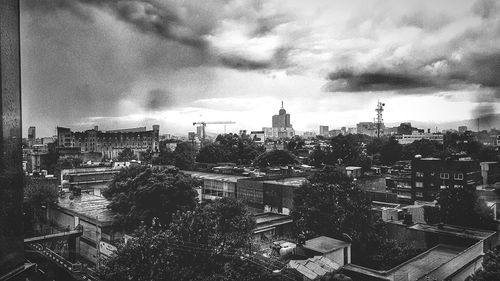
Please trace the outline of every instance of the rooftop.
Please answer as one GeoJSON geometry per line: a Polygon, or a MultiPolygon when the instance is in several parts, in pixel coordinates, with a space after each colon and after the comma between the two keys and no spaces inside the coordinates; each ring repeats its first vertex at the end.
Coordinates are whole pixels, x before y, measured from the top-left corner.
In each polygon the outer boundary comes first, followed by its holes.
{"type": "Polygon", "coordinates": [[[210,173],[194,171],[181,171],[184,173],[190,175],[195,178],[207,179],[212,180],[224,181],[236,183],[238,179],[248,178],[248,177],[232,175],[228,174],[222,174],[210,173]]]}
{"type": "Polygon", "coordinates": [[[412,229],[427,232],[441,234],[446,234],[464,238],[470,238],[479,240],[483,240],[488,238],[497,233],[492,231],[477,229],[460,227],[461,226],[443,225],[440,229],[440,227],[436,225],[416,224],[408,228],[412,229]]]}
{"type": "Polygon", "coordinates": [[[63,198],[59,198],[58,206],[65,211],[69,212],[80,217],[95,220],[99,223],[104,224],[111,224],[114,219],[115,213],[107,208],[110,202],[103,197],[82,193],[81,196],[75,196],[73,200],[70,200],[70,194],[66,194],[63,198]]]}
{"type": "Polygon", "coordinates": [[[307,179],[304,177],[290,177],[292,178],[287,178],[272,180],[265,180],[263,181],[264,183],[273,184],[285,185],[290,186],[294,186],[298,187],[305,183],[307,179]]]}
{"type": "Polygon", "coordinates": [[[287,215],[280,214],[274,213],[262,213],[260,214],[254,215],[254,217],[256,221],[256,227],[254,230],[254,234],[269,230],[277,226],[294,223],[291,217],[287,215]]]}
{"type": "Polygon", "coordinates": [[[333,251],[349,246],[351,244],[340,240],[324,236],[320,236],[306,241],[306,242],[303,246],[304,248],[318,252],[323,254],[332,252],[333,251]]]}

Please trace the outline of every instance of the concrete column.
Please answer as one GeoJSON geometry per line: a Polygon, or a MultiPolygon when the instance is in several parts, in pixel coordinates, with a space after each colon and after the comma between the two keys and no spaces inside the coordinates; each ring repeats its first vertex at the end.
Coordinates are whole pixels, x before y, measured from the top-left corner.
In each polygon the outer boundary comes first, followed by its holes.
{"type": "Polygon", "coordinates": [[[23,226],[22,212],[23,186],[21,136],[21,106],[20,61],[19,0],[0,0],[0,113],[1,117],[0,124],[0,276],[18,266],[23,264],[23,226]]]}

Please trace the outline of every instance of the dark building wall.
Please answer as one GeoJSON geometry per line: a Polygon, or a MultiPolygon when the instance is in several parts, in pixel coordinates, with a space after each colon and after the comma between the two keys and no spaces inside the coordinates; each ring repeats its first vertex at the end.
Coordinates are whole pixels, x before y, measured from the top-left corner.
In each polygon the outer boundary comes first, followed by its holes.
{"type": "Polygon", "coordinates": [[[0,0],[0,113],[1,117],[0,124],[0,276],[23,264],[23,249],[22,200],[23,196],[22,179],[22,154],[21,121],[20,71],[19,10],[19,0],[0,0]]]}
{"type": "Polygon", "coordinates": [[[434,158],[432,159],[414,159],[412,162],[412,172],[411,176],[412,184],[412,192],[413,200],[420,200],[431,201],[435,200],[439,192],[443,188],[464,188],[473,189],[482,182],[480,164],[475,161],[445,160],[434,158]]]}

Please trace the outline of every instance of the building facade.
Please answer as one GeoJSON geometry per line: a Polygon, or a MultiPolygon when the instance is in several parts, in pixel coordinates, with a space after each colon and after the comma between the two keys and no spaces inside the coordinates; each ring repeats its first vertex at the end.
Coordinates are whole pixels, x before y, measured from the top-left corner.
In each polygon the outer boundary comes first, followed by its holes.
{"type": "Polygon", "coordinates": [[[442,144],[444,141],[444,136],[441,134],[435,134],[429,133],[425,134],[419,133],[413,133],[415,134],[407,135],[396,135],[395,137],[399,143],[403,145],[412,143],[415,141],[425,139],[433,141],[436,141],[442,144]]]}
{"type": "Polygon", "coordinates": [[[320,126],[319,129],[319,133],[321,136],[325,136],[325,137],[329,136],[329,126],[320,126]]]}
{"type": "Polygon", "coordinates": [[[412,200],[434,201],[439,193],[440,189],[453,188],[464,188],[474,190],[477,186],[482,184],[481,169],[478,161],[468,160],[444,160],[437,158],[415,158],[412,162],[411,186],[412,190],[412,200]]]}
{"type": "Polygon", "coordinates": [[[130,149],[139,157],[141,153],[149,150],[152,152],[159,152],[159,125],[153,125],[152,130],[146,130],[146,127],[119,130],[105,131],[100,131],[97,126],[93,129],[82,132],[72,132],[69,128],[57,127],[57,135],[58,147],[79,147],[82,153],[89,152],[97,152],[111,159],[116,158],[121,151],[126,148],[130,149]]]}
{"type": "Polygon", "coordinates": [[[290,119],[290,114],[286,113],[286,111],[283,107],[283,101],[282,106],[279,111],[278,115],[272,115],[272,127],[264,127],[262,131],[264,131],[265,138],[273,139],[290,138],[294,136],[295,132],[292,127],[290,119]]]}

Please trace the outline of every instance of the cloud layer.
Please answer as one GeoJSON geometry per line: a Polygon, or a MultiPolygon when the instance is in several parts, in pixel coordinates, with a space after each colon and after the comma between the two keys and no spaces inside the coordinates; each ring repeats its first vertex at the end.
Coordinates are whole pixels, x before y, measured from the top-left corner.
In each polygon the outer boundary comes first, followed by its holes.
{"type": "MultiPolygon", "coordinates": [[[[312,3],[296,0],[285,1],[233,0],[107,0],[22,0],[21,17],[23,100],[25,124],[45,127],[45,133],[57,125],[78,126],[84,127],[93,122],[106,122],[113,127],[120,118],[124,125],[137,126],[141,115],[144,122],[161,122],[167,126],[177,126],[176,116],[188,114],[191,119],[227,117],[221,112],[232,112],[231,104],[225,101],[256,99],[254,104],[262,105],[272,101],[285,100],[297,114],[304,114],[295,124],[305,130],[322,123],[320,112],[313,116],[308,111],[320,109],[325,116],[343,112],[353,123],[371,118],[372,107],[360,107],[364,102],[381,98],[401,104],[397,98],[415,96],[449,103],[449,118],[463,118],[497,112],[500,93],[500,4],[493,0],[480,0],[475,2],[450,0],[436,1],[361,0],[343,1],[316,0],[312,3]],[[463,114],[452,107],[465,99],[463,114]],[[302,118],[319,118],[303,122],[302,118]],[[370,115],[362,113],[369,108],[370,115]]],[[[254,113],[248,108],[246,115],[238,115],[243,126],[250,126],[254,113]]],[[[398,120],[419,118],[414,116],[393,116],[398,120]]],[[[254,128],[270,125],[258,123],[254,128]]],[[[267,120],[274,111],[265,113],[267,120]]],[[[263,108],[252,108],[257,112],[263,108]]]]}

